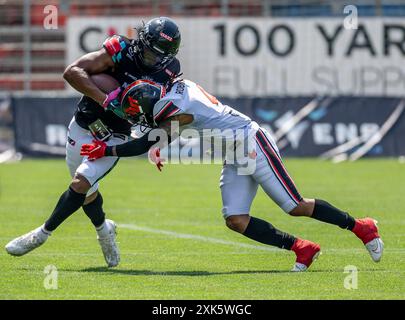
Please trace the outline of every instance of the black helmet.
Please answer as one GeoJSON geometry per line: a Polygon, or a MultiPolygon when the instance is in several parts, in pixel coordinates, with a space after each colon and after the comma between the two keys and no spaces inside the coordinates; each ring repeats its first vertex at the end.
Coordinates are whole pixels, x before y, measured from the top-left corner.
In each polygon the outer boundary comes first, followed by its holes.
{"type": "Polygon", "coordinates": [[[167,17],[158,17],[160,18],[155,18],[149,21],[143,26],[139,32],[139,39],[138,44],[139,58],[144,66],[149,69],[158,70],[162,68],[170,62],[176,55],[179,49],[181,38],[180,32],[176,23],[171,19],[167,17]]]}
{"type": "Polygon", "coordinates": [[[121,96],[121,105],[127,119],[132,123],[150,127],[153,123],[152,119],[153,117],[153,107],[166,93],[165,87],[152,81],[144,79],[140,79],[129,85],[124,91],[121,96]]]}

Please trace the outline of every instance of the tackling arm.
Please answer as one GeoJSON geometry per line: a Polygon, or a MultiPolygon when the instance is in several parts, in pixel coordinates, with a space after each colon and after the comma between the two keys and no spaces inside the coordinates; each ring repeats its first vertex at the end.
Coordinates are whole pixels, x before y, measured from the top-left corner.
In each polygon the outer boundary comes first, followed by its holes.
{"type": "Polygon", "coordinates": [[[158,139],[152,139],[151,134],[153,134],[153,130],[150,131],[142,137],[120,145],[112,146],[107,146],[104,142],[95,140],[92,144],[84,144],[81,148],[81,156],[89,156],[89,160],[94,160],[106,156],[128,157],[137,156],[145,153],[154,145],[158,142],[158,148],[163,147],[168,144],[177,137],[171,136],[171,128],[172,122],[177,121],[180,126],[190,124],[193,120],[193,115],[181,114],[169,118],[160,124],[158,128],[165,130],[168,140],[159,140],[162,136],[157,135],[158,139]]]}
{"type": "Polygon", "coordinates": [[[145,153],[155,144],[161,140],[153,141],[149,140],[151,131],[146,134],[140,138],[138,138],[124,144],[113,146],[107,147],[105,151],[105,156],[131,157],[141,155],[145,153]]]}
{"type": "Polygon", "coordinates": [[[147,152],[154,144],[158,143],[158,148],[162,148],[171,143],[171,141],[176,139],[178,136],[172,136],[171,127],[173,122],[177,121],[179,126],[187,125],[193,121],[193,116],[186,114],[180,114],[169,118],[160,124],[158,128],[163,129],[166,133],[167,140],[165,139],[160,139],[162,136],[158,134],[159,140],[152,139],[150,135],[153,134],[153,130],[150,131],[142,137],[134,140],[127,143],[111,147],[107,147],[105,154],[107,156],[129,157],[134,156],[140,155],[147,152]]]}

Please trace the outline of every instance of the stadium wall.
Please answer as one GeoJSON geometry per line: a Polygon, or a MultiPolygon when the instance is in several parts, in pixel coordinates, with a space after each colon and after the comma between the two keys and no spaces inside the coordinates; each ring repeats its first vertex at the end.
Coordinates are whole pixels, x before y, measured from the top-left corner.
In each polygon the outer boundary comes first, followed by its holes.
{"type": "MultiPolygon", "coordinates": [[[[220,99],[224,104],[228,104],[251,117],[272,132],[284,156],[314,157],[323,156],[330,158],[345,155],[349,156],[373,142],[365,154],[374,157],[395,157],[405,155],[405,145],[402,139],[405,135],[405,127],[404,100],[399,98],[351,97],[319,97],[303,96],[301,97],[282,97],[252,98],[248,97],[232,98],[224,97],[220,99]]],[[[78,98],[74,97],[58,98],[50,98],[27,96],[21,96],[12,98],[16,150],[31,156],[64,156],[67,131],[67,127],[73,115],[78,98]]]]}

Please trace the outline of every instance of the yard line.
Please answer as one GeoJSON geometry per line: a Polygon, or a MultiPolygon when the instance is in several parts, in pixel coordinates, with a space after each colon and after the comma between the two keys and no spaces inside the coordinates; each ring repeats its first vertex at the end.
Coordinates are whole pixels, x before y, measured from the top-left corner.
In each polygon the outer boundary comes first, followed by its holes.
{"type": "Polygon", "coordinates": [[[143,227],[132,224],[118,224],[118,227],[131,230],[147,232],[151,233],[160,234],[176,238],[193,240],[232,246],[266,251],[280,251],[280,249],[276,248],[248,244],[236,242],[215,238],[191,234],[177,233],[177,232],[155,229],[147,227],[143,227]]]}
{"type": "MultiPolygon", "coordinates": [[[[221,239],[191,234],[178,233],[176,232],[139,226],[132,224],[117,224],[118,227],[125,229],[133,230],[165,235],[171,237],[183,239],[189,239],[198,241],[215,243],[220,244],[258,250],[275,252],[282,250],[277,248],[269,247],[258,245],[253,245],[237,242],[230,241],[221,239]]],[[[366,250],[360,247],[358,248],[336,248],[322,249],[323,252],[331,252],[339,254],[344,254],[358,252],[362,252],[366,250]]],[[[401,248],[385,248],[384,250],[385,252],[401,254],[405,253],[405,249],[401,248]]]]}

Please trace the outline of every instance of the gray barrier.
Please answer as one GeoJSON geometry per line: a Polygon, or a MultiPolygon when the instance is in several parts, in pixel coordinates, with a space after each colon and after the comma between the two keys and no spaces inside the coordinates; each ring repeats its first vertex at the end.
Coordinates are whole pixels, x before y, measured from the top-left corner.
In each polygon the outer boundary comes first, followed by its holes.
{"type": "MultiPolygon", "coordinates": [[[[241,98],[232,99],[226,98],[220,99],[223,103],[234,107],[252,118],[272,132],[284,156],[294,156],[315,157],[323,155],[328,157],[332,157],[343,153],[349,156],[354,153],[363,153],[367,156],[398,156],[405,155],[405,115],[403,111],[403,100],[399,98],[336,97],[332,98],[296,97],[241,98]]],[[[74,113],[78,98],[74,97],[60,98],[14,97],[12,101],[16,150],[31,156],[63,156],[67,130],[67,126],[74,113]]]]}

